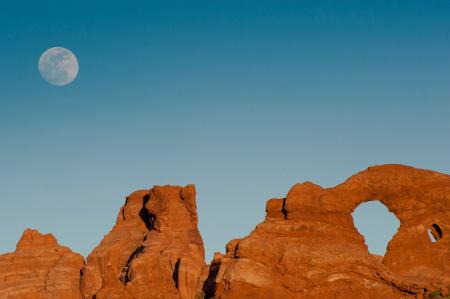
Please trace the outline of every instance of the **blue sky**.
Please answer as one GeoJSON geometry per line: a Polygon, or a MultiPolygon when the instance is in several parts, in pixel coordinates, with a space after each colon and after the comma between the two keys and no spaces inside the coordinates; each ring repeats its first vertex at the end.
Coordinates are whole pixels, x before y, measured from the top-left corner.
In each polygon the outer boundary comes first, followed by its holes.
{"type": "MultiPolygon", "coordinates": [[[[73,3],[57,1],[8,1],[0,4],[0,191],[1,210],[0,225],[0,252],[11,251],[26,226],[54,233],[60,242],[86,255],[111,228],[125,196],[135,190],[162,184],[197,184],[200,225],[208,256],[224,247],[228,240],[246,235],[264,218],[265,200],[274,197],[283,197],[294,183],[309,180],[325,186],[332,186],[372,164],[399,163],[450,173],[450,1],[235,1],[78,1],[73,3]],[[70,85],[63,87],[50,86],[40,76],[36,63],[43,51],[54,46],[66,47],[77,55],[80,66],[78,78],[70,85]]],[[[367,224],[375,219],[370,212],[367,224]]],[[[389,222],[380,220],[380,227],[389,222]]]]}

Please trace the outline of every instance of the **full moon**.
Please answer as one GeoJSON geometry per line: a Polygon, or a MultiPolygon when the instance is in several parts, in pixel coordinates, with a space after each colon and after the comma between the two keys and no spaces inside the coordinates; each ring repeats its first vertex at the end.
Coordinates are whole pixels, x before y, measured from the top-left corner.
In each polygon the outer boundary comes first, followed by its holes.
{"type": "Polygon", "coordinates": [[[46,50],[40,57],[38,66],[41,76],[49,83],[58,86],[63,86],[69,84],[74,81],[78,73],[79,67],[77,59],[75,55],[69,50],[65,48],[61,47],[53,47],[46,50]]]}

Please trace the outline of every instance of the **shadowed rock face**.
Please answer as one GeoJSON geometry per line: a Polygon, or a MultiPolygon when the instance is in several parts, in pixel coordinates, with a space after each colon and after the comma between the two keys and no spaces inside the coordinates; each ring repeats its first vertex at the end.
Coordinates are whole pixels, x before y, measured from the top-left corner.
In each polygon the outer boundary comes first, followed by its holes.
{"type": "Polygon", "coordinates": [[[221,299],[248,298],[368,298],[379,299],[422,298],[434,290],[440,290],[442,295],[448,295],[450,280],[450,175],[398,165],[385,165],[370,168],[353,176],[342,184],[332,188],[324,188],[309,182],[294,185],[285,198],[269,200],[266,205],[266,219],[247,237],[230,241],[226,247],[226,255],[216,253],[210,265],[205,266],[203,244],[198,228],[194,186],[157,186],[149,190],[136,191],[128,197],[117,218],[116,224],[89,256],[84,267],[82,257],[59,245],[51,235],[44,235],[32,230],[25,231],[14,253],[0,255],[0,299],[60,299],[122,299],[172,298],[183,299],[212,298],[221,299]],[[359,204],[374,199],[382,201],[400,221],[401,225],[389,244],[384,257],[370,254],[363,238],[355,228],[351,214],[359,204]]]}

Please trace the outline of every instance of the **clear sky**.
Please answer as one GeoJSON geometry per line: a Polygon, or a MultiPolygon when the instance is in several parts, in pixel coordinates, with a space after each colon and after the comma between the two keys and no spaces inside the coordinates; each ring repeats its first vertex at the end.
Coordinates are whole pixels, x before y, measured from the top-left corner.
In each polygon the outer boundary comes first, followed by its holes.
{"type": "MultiPolygon", "coordinates": [[[[450,173],[450,1],[319,1],[141,1],[18,1],[0,2],[0,121],[0,252],[11,251],[27,226],[54,233],[60,242],[85,255],[95,247],[112,226],[125,196],[135,190],[162,184],[197,184],[200,227],[209,257],[233,238],[245,236],[263,219],[266,199],[284,196],[294,183],[309,180],[324,186],[336,185],[354,173],[374,164],[399,163],[450,173]],[[54,87],[41,78],[37,65],[41,53],[52,46],[67,47],[78,57],[80,68],[77,80],[65,87],[54,87]]],[[[379,228],[389,234],[384,221],[379,221],[379,228]]],[[[369,213],[368,223],[374,222],[375,213],[369,213]]]]}

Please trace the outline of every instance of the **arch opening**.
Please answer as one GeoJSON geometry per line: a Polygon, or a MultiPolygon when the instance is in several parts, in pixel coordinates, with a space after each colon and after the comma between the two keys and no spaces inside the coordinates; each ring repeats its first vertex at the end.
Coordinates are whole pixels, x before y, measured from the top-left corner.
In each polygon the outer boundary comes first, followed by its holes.
{"type": "Polygon", "coordinates": [[[428,229],[428,235],[431,241],[434,243],[438,242],[443,236],[442,230],[439,225],[435,224],[432,224],[428,229]]]}
{"type": "Polygon", "coordinates": [[[364,237],[367,246],[370,253],[375,255],[384,256],[388,244],[397,231],[400,225],[399,219],[392,213],[388,209],[383,203],[378,200],[370,200],[372,201],[365,202],[359,205],[352,213],[354,224],[359,233],[364,237]]]}

